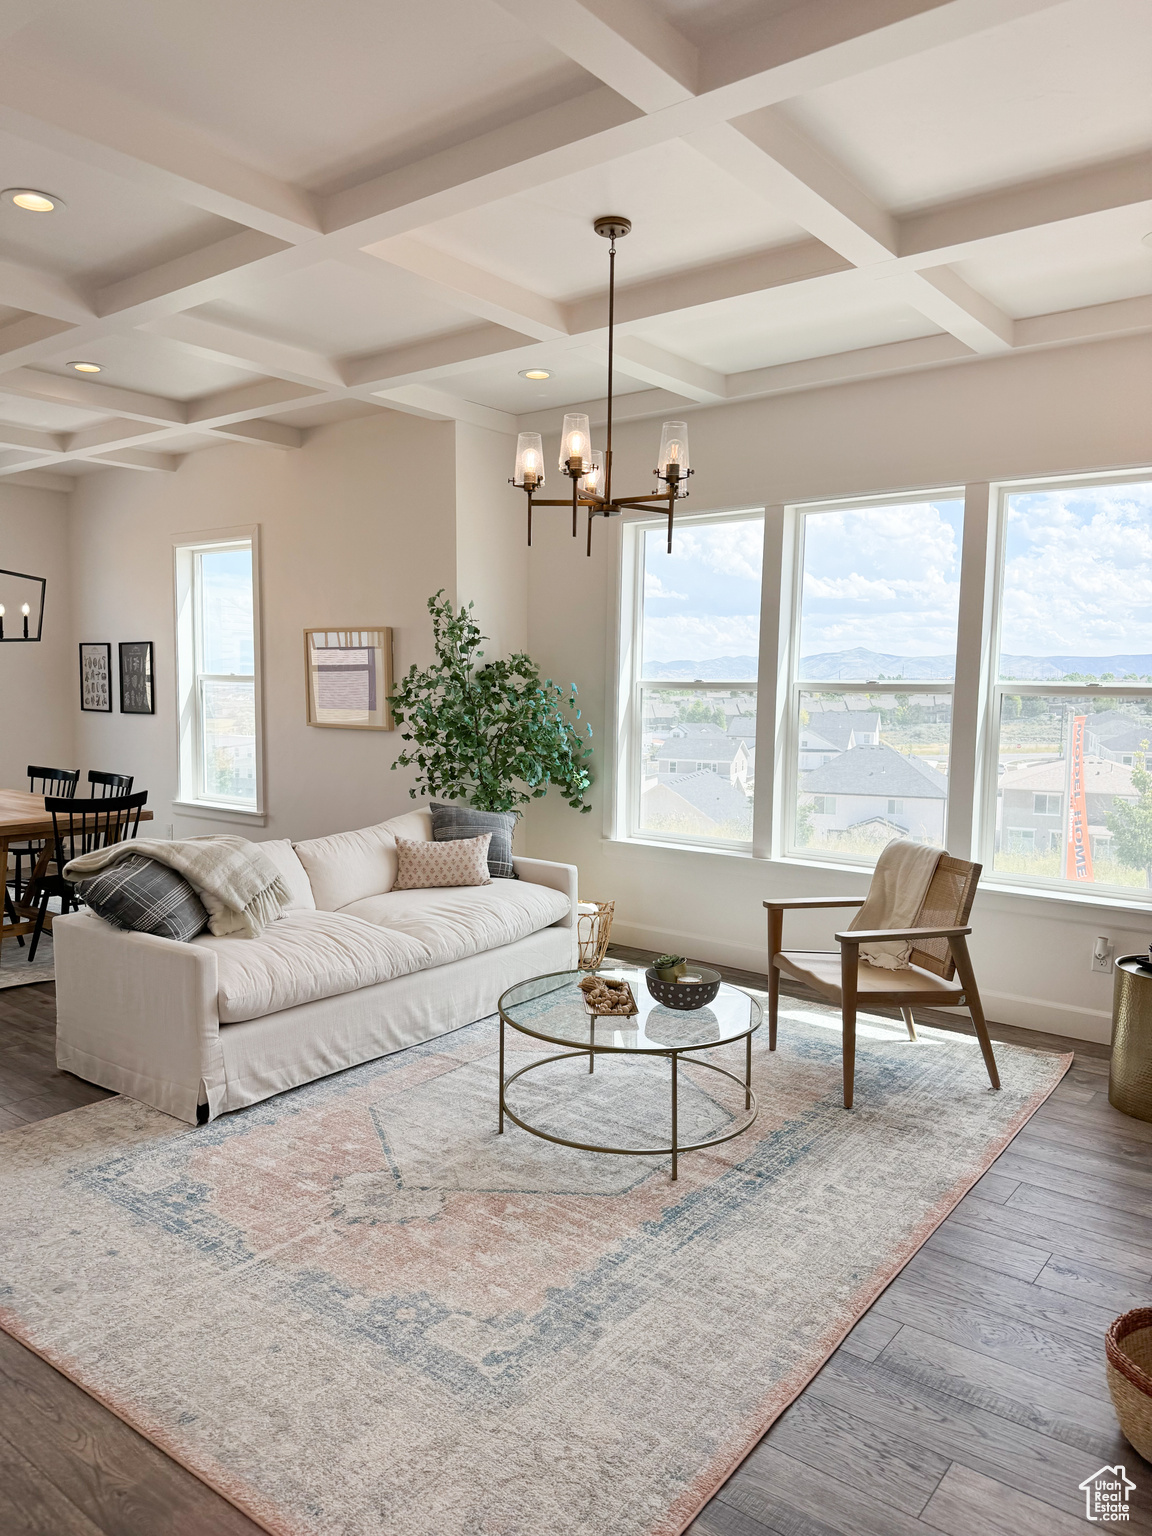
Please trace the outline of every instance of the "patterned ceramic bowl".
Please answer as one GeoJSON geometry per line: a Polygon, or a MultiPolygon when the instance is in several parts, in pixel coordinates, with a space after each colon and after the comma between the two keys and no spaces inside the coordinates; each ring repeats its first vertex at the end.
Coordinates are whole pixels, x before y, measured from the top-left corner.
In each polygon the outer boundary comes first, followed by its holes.
{"type": "Polygon", "coordinates": [[[702,967],[692,967],[690,974],[700,980],[682,980],[672,983],[661,981],[653,969],[649,967],[645,973],[646,985],[650,995],[665,1007],[682,1011],[691,1011],[705,1007],[717,997],[722,978],[717,971],[702,967]]]}

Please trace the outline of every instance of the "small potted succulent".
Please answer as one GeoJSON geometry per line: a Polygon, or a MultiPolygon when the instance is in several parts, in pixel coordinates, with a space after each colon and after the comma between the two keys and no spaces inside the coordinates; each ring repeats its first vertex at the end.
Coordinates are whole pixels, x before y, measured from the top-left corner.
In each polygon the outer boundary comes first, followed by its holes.
{"type": "Polygon", "coordinates": [[[658,957],[653,961],[652,968],[660,980],[667,983],[674,983],[687,971],[687,963],[684,957],[665,954],[658,957]]]}

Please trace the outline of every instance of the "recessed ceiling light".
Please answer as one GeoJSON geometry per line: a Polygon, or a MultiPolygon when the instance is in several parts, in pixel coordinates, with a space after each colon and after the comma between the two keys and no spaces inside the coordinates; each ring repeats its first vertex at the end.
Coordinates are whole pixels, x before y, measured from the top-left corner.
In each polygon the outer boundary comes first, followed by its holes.
{"type": "Polygon", "coordinates": [[[63,207],[63,200],[56,196],[39,190],[27,188],[9,188],[2,195],[24,210],[41,213],[47,213],[63,207]]]}
{"type": "Polygon", "coordinates": [[[88,361],[70,361],[67,366],[78,372],[85,373],[98,373],[102,370],[101,365],[88,361]]]}
{"type": "Polygon", "coordinates": [[[541,381],[549,379],[552,375],[550,370],[539,368],[520,370],[520,376],[533,381],[541,381]]]}

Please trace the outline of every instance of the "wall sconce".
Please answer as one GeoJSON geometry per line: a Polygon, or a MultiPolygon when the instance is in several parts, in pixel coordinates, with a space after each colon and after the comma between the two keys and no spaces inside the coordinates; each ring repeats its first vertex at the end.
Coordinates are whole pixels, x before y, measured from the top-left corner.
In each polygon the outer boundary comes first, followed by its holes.
{"type": "Polygon", "coordinates": [[[46,579],[0,568],[0,642],[41,641],[42,627],[46,579]],[[19,613],[19,619],[9,617],[6,625],[6,616],[13,610],[19,613]]]}

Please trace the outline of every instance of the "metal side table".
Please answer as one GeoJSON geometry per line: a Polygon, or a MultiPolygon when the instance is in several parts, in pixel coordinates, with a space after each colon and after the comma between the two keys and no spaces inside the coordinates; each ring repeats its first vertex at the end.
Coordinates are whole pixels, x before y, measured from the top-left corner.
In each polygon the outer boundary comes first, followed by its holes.
{"type": "Polygon", "coordinates": [[[1109,1100],[1113,1107],[1132,1117],[1152,1122],[1152,965],[1145,956],[1131,955],[1116,959],[1115,970],[1109,1100]]]}

